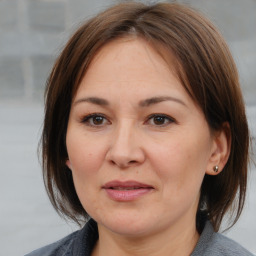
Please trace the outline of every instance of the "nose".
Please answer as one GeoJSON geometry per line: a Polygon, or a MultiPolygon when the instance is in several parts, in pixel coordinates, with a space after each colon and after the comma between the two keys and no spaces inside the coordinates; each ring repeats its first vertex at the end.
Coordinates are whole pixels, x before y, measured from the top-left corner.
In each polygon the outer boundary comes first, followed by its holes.
{"type": "Polygon", "coordinates": [[[106,158],[110,163],[117,166],[122,169],[124,169],[133,166],[139,165],[145,161],[145,156],[143,148],[143,144],[136,128],[132,124],[124,123],[120,125],[114,132],[113,130],[113,136],[109,139],[111,139],[109,148],[107,153],[106,158]]]}

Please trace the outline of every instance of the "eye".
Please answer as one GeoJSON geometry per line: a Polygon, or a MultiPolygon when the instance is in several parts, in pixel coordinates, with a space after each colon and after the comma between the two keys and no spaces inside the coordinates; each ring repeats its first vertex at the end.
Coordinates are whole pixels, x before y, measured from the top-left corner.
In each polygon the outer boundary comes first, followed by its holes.
{"type": "Polygon", "coordinates": [[[155,114],[150,116],[147,122],[151,125],[158,126],[164,126],[169,124],[175,122],[175,120],[169,116],[161,114],[155,114]]]}
{"type": "Polygon", "coordinates": [[[102,126],[109,123],[109,122],[105,116],[101,114],[91,114],[86,116],[82,119],[82,123],[84,123],[89,126],[102,126]]]}

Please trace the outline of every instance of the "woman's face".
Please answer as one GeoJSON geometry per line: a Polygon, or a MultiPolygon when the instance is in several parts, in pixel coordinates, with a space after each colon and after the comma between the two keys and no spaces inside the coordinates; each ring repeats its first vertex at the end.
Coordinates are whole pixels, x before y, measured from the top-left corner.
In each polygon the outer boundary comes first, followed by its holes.
{"type": "Polygon", "coordinates": [[[124,235],[148,235],[165,230],[195,225],[195,218],[199,197],[201,184],[206,171],[212,168],[211,158],[215,147],[215,143],[203,114],[186,92],[163,58],[145,41],[141,39],[119,39],[104,46],[94,58],[81,83],[73,100],[68,125],[66,140],[69,159],[67,164],[71,170],[77,194],[84,208],[92,218],[98,222],[99,229],[103,229],[124,235]]]}

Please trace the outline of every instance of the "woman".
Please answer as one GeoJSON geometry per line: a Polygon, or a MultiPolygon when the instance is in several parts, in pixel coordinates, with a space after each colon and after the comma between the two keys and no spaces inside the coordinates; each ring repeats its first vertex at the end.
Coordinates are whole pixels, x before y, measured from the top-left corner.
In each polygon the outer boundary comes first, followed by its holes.
{"type": "Polygon", "coordinates": [[[236,222],[242,211],[246,189],[249,139],[247,122],[236,67],[226,44],[214,26],[197,12],[183,5],[162,3],[149,6],[132,2],[117,5],[96,16],[80,27],[70,40],[58,59],[49,78],[46,94],[46,108],[42,142],[43,165],[45,184],[52,203],[58,212],[80,224],[88,221],[82,229],[55,243],[33,252],[29,255],[184,255],[253,255],[235,242],[217,233],[224,216],[232,209],[234,218],[232,224],[236,222]]]}

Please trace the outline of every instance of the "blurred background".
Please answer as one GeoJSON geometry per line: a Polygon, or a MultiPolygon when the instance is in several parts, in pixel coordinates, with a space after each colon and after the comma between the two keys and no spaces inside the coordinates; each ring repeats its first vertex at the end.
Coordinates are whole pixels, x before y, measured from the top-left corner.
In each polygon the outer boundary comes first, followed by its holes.
{"type": "MultiPolygon", "coordinates": [[[[52,65],[66,41],[82,21],[90,17],[94,14],[119,1],[103,0],[0,0],[0,166],[0,233],[1,255],[24,255],[32,250],[54,241],[77,229],[76,225],[62,221],[52,208],[44,190],[40,165],[37,154],[37,147],[40,136],[43,114],[43,93],[46,80],[52,65]]],[[[255,149],[256,127],[256,0],[183,0],[177,2],[186,3],[201,10],[205,14],[217,25],[228,42],[237,64],[240,73],[242,88],[246,103],[249,123],[255,149]]],[[[249,178],[249,191],[244,213],[235,227],[225,234],[237,241],[256,254],[256,220],[256,173],[255,166],[252,166],[249,178]]]]}

